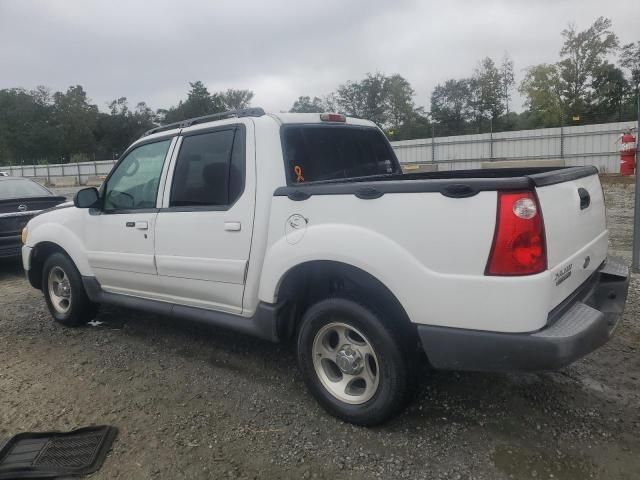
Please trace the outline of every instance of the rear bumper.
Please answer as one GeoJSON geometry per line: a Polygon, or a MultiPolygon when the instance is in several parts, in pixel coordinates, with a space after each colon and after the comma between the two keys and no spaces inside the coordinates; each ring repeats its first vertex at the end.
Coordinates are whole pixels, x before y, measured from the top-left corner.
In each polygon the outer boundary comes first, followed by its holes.
{"type": "Polygon", "coordinates": [[[629,283],[629,270],[620,259],[611,258],[581,287],[549,314],[547,326],[540,331],[529,333],[501,333],[422,325],[417,326],[422,345],[432,365],[439,369],[478,371],[538,371],[559,369],[575,361],[606,343],[612,336],[621,318],[626,300],[629,283]]]}

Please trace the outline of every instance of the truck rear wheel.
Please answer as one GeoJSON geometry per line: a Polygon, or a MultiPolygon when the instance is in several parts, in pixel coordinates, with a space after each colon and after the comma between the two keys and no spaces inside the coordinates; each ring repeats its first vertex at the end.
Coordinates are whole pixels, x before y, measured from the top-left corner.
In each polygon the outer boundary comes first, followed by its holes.
{"type": "Polygon", "coordinates": [[[96,310],[96,305],[90,301],[86,294],[80,274],[74,264],[65,254],[57,252],[47,258],[43,267],[42,288],[49,311],[56,321],[66,326],[73,327],[85,324],[94,317],[96,310]]]}
{"type": "Polygon", "coordinates": [[[405,403],[409,388],[409,366],[403,351],[402,336],[386,325],[376,313],[355,301],[341,298],[329,298],[316,303],[304,314],[298,335],[297,346],[298,363],[308,388],[320,404],[331,414],[348,422],[364,426],[379,424],[397,413],[405,403]]]}

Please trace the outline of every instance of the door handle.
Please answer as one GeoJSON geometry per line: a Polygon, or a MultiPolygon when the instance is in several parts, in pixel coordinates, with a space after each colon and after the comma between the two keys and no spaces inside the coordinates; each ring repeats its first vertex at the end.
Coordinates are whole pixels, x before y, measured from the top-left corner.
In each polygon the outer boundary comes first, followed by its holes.
{"type": "Polygon", "coordinates": [[[233,222],[229,221],[231,222],[226,222],[224,223],[224,227],[225,231],[240,231],[241,229],[241,222],[233,222]]]}
{"type": "Polygon", "coordinates": [[[126,223],[126,227],[139,229],[140,230],[147,230],[148,228],[148,222],[146,221],[139,221],[135,222],[129,221],[127,222],[126,223]]]}

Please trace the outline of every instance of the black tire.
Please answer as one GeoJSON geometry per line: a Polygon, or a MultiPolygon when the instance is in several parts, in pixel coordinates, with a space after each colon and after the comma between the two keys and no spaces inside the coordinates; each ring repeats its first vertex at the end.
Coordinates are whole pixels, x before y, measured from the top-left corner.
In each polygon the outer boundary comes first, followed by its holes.
{"type": "Polygon", "coordinates": [[[77,327],[85,324],[89,321],[94,318],[97,310],[97,305],[91,302],[87,296],[82,281],[81,276],[72,260],[65,254],[58,252],[49,256],[44,263],[42,277],[42,288],[48,309],[56,322],[68,327],[77,327]],[[70,298],[67,302],[68,308],[65,312],[54,306],[49,286],[49,275],[55,268],[58,273],[61,270],[65,275],[68,280],[68,286],[70,290],[70,298]]]}
{"type": "MultiPolygon", "coordinates": [[[[297,339],[297,355],[299,367],[309,390],[323,408],[333,415],[347,422],[363,426],[371,426],[382,423],[399,412],[405,404],[409,396],[413,365],[409,361],[403,333],[399,327],[391,328],[372,310],[355,301],[342,298],[331,298],[320,301],[307,310],[302,319],[297,339]],[[337,398],[322,382],[314,364],[314,339],[325,330],[335,324],[336,319],[362,333],[373,349],[377,358],[377,387],[372,397],[360,404],[351,404],[337,398]]],[[[344,370],[336,372],[343,376],[344,370]]]]}

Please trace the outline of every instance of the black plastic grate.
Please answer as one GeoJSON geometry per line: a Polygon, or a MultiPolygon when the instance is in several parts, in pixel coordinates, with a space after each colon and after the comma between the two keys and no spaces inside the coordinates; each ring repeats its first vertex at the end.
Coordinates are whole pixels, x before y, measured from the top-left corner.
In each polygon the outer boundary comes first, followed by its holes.
{"type": "Polygon", "coordinates": [[[101,444],[104,434],[90,433],[71,437],[53,438],[47,443],[33,463],[36,466],[79,467],[87,464],[91,462],[101,444]]]}
{"type": "Polygon", "coordinates": [[[117,429],[109,426],[98,426],[79,429],[71,432],[25,433],[17,434],[0,447],[0,480],[26,478],[52,478],[68,475],[82,475],[94,472],[100,468],[117,434],[117,429]]]}

